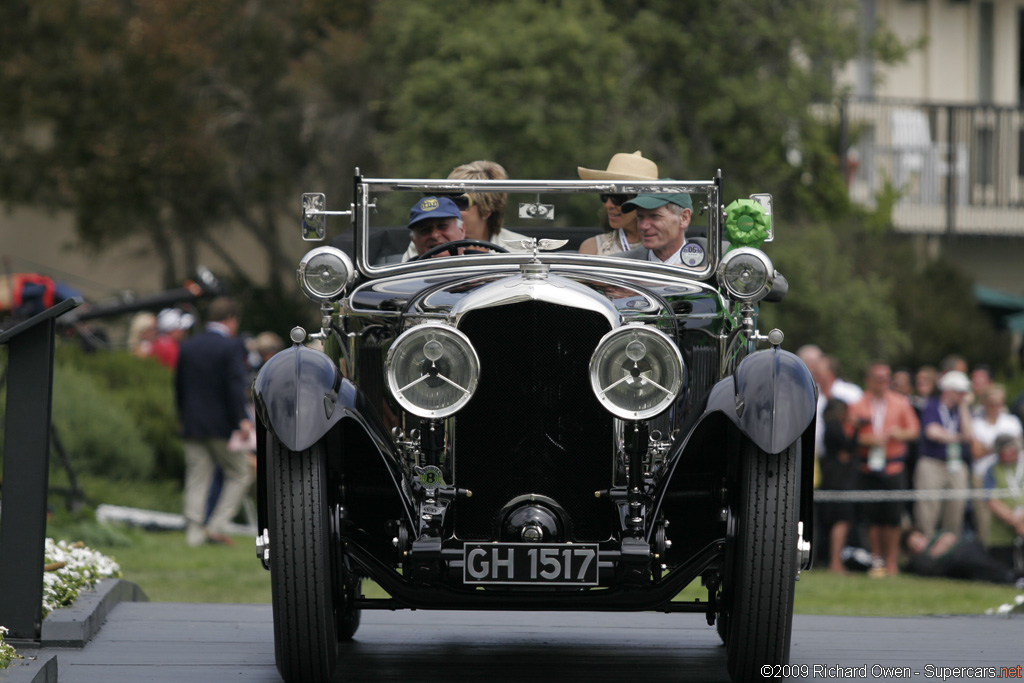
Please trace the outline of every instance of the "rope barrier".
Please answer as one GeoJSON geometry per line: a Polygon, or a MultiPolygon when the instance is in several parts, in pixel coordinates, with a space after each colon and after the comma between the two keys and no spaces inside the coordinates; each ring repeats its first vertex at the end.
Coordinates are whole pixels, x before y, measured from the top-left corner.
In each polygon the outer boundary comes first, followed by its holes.
{"type": "Polygon", "coordinates": [[[860,490],[814,490],[814,502],[830,503],[835,502],[874,502],[897,501],[940,500],[985,500],[991,498],[1014,498],[1015,494],[1008,488],[1002,489],[957,489],[953,490],[941,489],[886,491],[860,490]]]}

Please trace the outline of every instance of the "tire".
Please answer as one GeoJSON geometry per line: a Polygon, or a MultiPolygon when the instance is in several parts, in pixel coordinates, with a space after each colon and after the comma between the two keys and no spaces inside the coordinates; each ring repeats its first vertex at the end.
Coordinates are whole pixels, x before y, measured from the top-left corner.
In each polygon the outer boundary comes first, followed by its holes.
{"type": "Polygon", "coordinates": [[[736,516],[731,567],[726,568],[730,585],[725,586],[730,609],[725,622],[728,672],[734,682],[760,680],[760,668],[766,664],[786,664],[789,660],[797,562],[797,533],[799,498],[799,443],[795,443],[779,454],[767,454],[748,442],[742,448],[739,466],[738,494],[733,507],[736,516]]]}
{"type": "Polygon", "coordinates": [[[268,433],[267,484],[275,658],[279,672],[286,683],[300,683],[331,680],[339,663],[339,641],[351,639],[359,623],[359,611],[353,603],[358,592],[358,580],[347,570],[338,542],[332,543],[332,510],[325,443],[323,439],[306,451],[293,452],[285,448],[272,433],[268,433]]]}

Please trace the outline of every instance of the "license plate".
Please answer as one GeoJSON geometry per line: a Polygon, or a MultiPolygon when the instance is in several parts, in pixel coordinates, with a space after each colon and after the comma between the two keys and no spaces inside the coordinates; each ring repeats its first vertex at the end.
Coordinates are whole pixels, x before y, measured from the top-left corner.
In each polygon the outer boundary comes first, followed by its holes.
{"type": "Polygon", "coordinates": [[[598,545],[581,544],[472,543],[464,545],[464,584],[529,585],[598,585],[598,545]]]}

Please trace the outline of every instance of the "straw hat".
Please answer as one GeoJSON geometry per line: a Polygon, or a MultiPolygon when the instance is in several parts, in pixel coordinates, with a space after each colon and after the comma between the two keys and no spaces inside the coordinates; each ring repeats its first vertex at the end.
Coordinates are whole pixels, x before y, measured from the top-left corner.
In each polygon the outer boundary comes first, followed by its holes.
{"type": "Polygon", "coordinates": [[[578,167],[579,177],[584,180],[657,180],[659,176],[656,163],[643,157],[639,150],[631,154],[623,153],[615,154],[610,161],[606,170],[597,170],[578,167]]]}

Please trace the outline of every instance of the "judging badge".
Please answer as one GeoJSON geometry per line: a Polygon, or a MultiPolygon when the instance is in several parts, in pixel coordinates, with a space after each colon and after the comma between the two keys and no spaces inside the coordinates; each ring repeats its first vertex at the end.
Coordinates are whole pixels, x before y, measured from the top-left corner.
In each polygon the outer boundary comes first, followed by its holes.
{"type": "Polygon", "coordinates": [[[881,446],[875,446],[870,449],[868,455],[868,469],[872,472],[883,472],[886,464],[885,448],[881,446]]]}
{"type": "Polygon", "coordinates": [[[957,473],[963,468],[962,451],[962,447],[960,443],[947,444],[946,451],[946,460],[947,470],[951,473],[957,473]]]}

